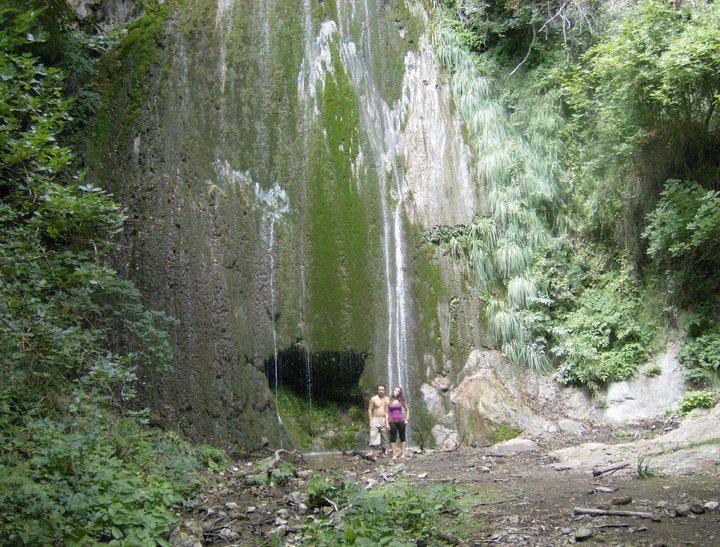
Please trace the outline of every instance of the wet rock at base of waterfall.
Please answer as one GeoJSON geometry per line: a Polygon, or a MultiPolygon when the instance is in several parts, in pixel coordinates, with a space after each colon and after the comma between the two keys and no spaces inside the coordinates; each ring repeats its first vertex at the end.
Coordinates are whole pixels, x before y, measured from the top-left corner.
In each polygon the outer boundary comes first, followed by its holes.
{"type": "Polygon", "coordinates": [[[675,507],[675,516],[679,517],[683,517],[688,516],[691,510],[690,505],[686,504],[681,504],[675,507]]]}
{"type": "Polygon", "coordinates": [[[704,504],[705,509],[712,511],[716,510],[720,507],[720,503],[716,501],[712,500],[713,501],[709,501],[704,504]]]}
{"type": "Polygon", "coordinates": [[[587,528],[580,528],[575,532],[574,537],[575,541],[580,542],[585,541],[592,538],[593,534],[591,530],[587,528]]]}
{"type": "Polygon", "coordinates": [[[173,531],[170,537],[170,544],[175,547],[202,547],[203,533],[202,525],[197,521],[193,520],[189,520],[184,522],[173,531]]]}
{"type": "Polygon", "coordinates": [[[510,440],[495,444],[488,449],[488,455],[499,457],[509,457],[524,453],[535,452],[539,451],[537,444],[531,440],[519,438],[511,439],[510,440]]]}
{"type": "Polygon", "coordinates": [[[436,424],[431,431],[433,436],[438,447],[443,450],[454,450],[458,448],[460,442],[458,432],[455,430],[436,424]]]}
{"type": "Polygon", "coordinates": [[[444,377],[436,377],[433,381],[433,385],[438,389],[444,393],[448,392],[452,387],[452,385],[449,379],[444,377]]]}

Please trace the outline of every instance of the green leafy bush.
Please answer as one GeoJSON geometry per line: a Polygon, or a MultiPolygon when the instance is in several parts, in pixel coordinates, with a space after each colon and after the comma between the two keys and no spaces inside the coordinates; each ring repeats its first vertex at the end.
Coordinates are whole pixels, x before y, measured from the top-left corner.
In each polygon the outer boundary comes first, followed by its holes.
{"type": "Polygon", "coordinates": [[[327,499],[332,499],[337,492],[337,490],[333,483],[324,475],[314,474],[307,481],[305,492],[308,496],[308,508],[315,508],[327,505],[327,499]]]}
{"type": "Polygon", "coordinates": [[[345,485],[341,490],[341,495],[332,500],[338,505],[343,507],[344,517],[340,526],[328,527],[326,518],[319,518],[306,526],[303,533],[312,545],[403,544],[422,538],[434,539],[437,531],[442,529],[443,522],[447,522],[451,517],[460,519],[462,490],[447,485],[429,486],[413,486],[405,484],[395,484],[386,487],[369,490],[363,490],[345,485]]]}
{"type": "Polygon", "coordinates": [[[715,323],[702,334],[685,342],[679,353],[679,360],[686,367],[685,376],[687,381],[693,385],[700,386],[700,385],[717,383],[720,375],[720,324],[715,323]]]}
{"type": "Polygon", "coordinates": [[[641,308],[631,282],[626,278],[604,274],[598,284],[583,291],[577,301],[577,306],[566,315],[560,328],[565,331],[559,335],[560,342],[552,351],[564,360],[558,370],[558,377],[564,384],[582,384],[596,390],[610,382],[627,379],[635,375],[638,366],[646,360],[653,346],[655,332],[650,322],[642,320],[640,312],[641,308]]]}
{"type": "Polygon", "coordinates": [[[685,416],[691,411],[697,408],[711,408],[714,404],[714,396],[711,392],[705,391],[688,391],[683,396],[678,403],[678,414],[681,416],[685,416]]]}
{"type": "Polygon", "coordinates": [[[71,122],[70,101],[64,96],[64,74],[57,68],[46,66],[33,54],[47,33],[38,18],[40,12],[26,9],[26,4],[11,2],[0,6],[0,174],[0,507],[0,544],[90,544],[113,541],[136,545],[160,544],[177,518],[174,507],[191,499],[208,475],[206,467],[220,467],[225,459],[212,449],[194,449],[175,434],[146,427],[146,413],[127,409],[135,394],[136,369],[167,368],[172,353],[166,329],[175,323],[169,316],[146,308],[131,282],[121,280],[109,262],[126,215],[105,191],[84,182],[73,166],[74,154],[60,143],[63,129],[71,122]]]}

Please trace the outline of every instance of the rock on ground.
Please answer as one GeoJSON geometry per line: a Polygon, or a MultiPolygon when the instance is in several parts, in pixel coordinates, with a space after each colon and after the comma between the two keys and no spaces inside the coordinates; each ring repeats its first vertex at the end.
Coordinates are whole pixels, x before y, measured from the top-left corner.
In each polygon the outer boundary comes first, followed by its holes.
{"type": "Polygon", "coordinates": [[[515,438],[507,441],[495,444],[488,449],[488,454],[492,456],[508,457],[523,453],[540,451],[536,443],[530,440],[518,438],[515,438]]]}
{"type": "Polygon", "coordinates": [[[633,471],[639,459],[643,457],[643,465],[647,464],[650,470],[669,475],[684,475],[706,470],[711,467],[720,464],[720,404],[710,411],[695,411],[680,424],[679,428],[652,439],[644,439],[628,443],[611,444],[601,443],[586,443],[550,452],[550,456],[558,459],[558,464],[580,469],[602,468],[625,462],[630,464],[629,470],[633,471]]]}

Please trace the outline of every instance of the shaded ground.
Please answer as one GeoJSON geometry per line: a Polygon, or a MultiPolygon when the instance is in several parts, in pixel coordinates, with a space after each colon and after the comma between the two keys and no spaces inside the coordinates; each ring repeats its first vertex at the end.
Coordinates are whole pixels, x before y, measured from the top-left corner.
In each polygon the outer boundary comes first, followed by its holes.
{"type": "MultiPolygon", "coordinates": [[[[228,470],[228,485],[219,491],[209,493],[203,507],[187,514],[185,520],[191,528],[201,526],[203,530],[194,536],[207,544],[297,544],[302,542],[302,527],[308,517],[299,501],[311,472],[357,482],[362,488],[380,489],[387,483],[421,485],[449,482],[463,490],[466,501],[462,510],[468,515],[463,528],[443,528],[453,532],[418,544],[442,544],[456,541],[462,544],[565,544],[575,542],[577,533],[583,528],[592,535],[588,542],[642,545],[720,545],[720,509],[681,517],[675,516],[676,508],[686,504],[720,501],[720,467],[693,476],[637,478],[637,462],[616,473],[593,478],[591,473],[564,469],[547,454],[551,449],[578,443],[577,437],[567,437],[540,444],[539,451],[504,457],[489,456],[487,449],[461,448],[453,452],[431,452],[415,455],[405,462],[382,459],[375,463],[353,456],[331,455],[308,457],[298,464],[298,475],[283,486],[246,487],[244,475],[256,469],[251,461],[238,462],[234,470],[228,470]],[[572,514],[575,507],[615,509],[652,513],[656,520],[614,516],[591,517],[572,514]],[[623,506],[612,506],[613,499],[629,496],[633,501],[623,506]]],[[[596,431],[581,440],[615,442],[660,433],[674,425],[660,422],[642,424],[634,429],[596,431]]],[[[175,533],[173,543],[193,545],[175,533]]],[[[334,514],[336,509],[327,507],[314,514],[334,514]]]]}

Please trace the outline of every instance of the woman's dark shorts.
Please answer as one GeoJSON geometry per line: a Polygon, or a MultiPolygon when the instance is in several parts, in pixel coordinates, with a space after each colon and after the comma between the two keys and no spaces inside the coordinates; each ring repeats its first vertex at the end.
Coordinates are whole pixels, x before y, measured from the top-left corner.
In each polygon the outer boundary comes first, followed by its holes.
{"type": "Polygon", "coordinates": [[[390,427],[390,442],[395,444],[398,434],[400,438],[400,442],[406,442],[406,423],[401,421],[393,421],[389,423],[390,427]]]}

